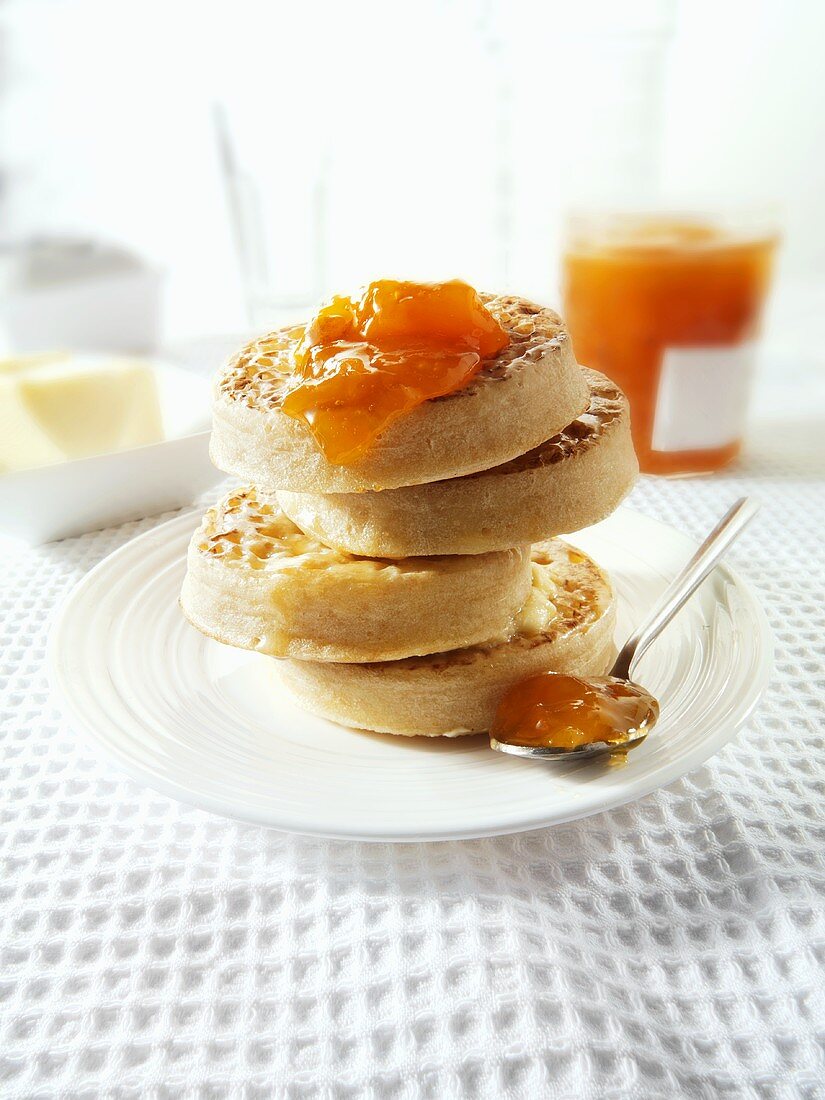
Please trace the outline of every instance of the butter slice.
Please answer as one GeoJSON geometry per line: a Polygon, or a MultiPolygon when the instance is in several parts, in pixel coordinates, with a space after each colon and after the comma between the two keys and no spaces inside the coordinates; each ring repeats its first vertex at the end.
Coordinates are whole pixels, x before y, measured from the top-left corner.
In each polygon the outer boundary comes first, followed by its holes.
{"type": "Polygon", "coordinates": [[[163,436],[161,415],[155,378],[151,366],[140,362],[54,355],[21,358],[0,363],[0,472],[20,470],[127,449],[159,441],[163,436]]]}
{"type": "Polygon", "coordinates": [[[515,626],[517,635],[531,637],[544,633],[550,627],[557,615],[557,611],[554,601],[557,589],[550,566],[532,562],[531,566],[532,572],[532,586],[525,603],[516,617],[515,626]]]}

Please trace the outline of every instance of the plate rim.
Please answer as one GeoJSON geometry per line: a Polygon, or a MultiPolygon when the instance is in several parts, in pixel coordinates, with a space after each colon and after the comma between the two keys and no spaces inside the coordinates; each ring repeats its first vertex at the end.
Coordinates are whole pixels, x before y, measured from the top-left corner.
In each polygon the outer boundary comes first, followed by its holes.
{"type": "MultiPolygon", "coordinates": [[[[725,723],[724,741],[710,745],[704,742],[689,750],[683,758],[661,768],[624,794],[618,793],[602,806],[584,805],[544,820],[533,819],[516,822],[429,832],[425,830],[391,833],[383,826],[373,832],[313,829],[303,821],[290,821],[288,814],[281,814],[277,824],[265,812],[248,811],[149,772],[122,757],[94,732],[73,702],[66,681],[66,669],[60,653],[60,635],[75,604],[117,558],[133,551],[137,543],[166,540],[172,528],[199,517],[203,510],[195,506],[130,539],[100,560],[68,591],[56,609],[49,632],[45,660],[49,690],[79,741],[93,754],[135,782],[183,804],[223,818],[287,833],[343,842],[400,843],[432,843],[509,835],[567,824],[591,816],[611,812],[667,787],[693,772],[733,740],[759,705],[772,676],[775,662],[775,637],[766,613],[752,586],[725,562],[718,564],[709,576],[722,576],[744,596],[760,627],[761,654],[751,696],[725,723]]],[[[612,515],[622,512],[679,538],[685,544],[686,554],[696,550],[700,542],[674,526],[622,504],[612,515]]],[[[577,531],[559,537],[575,538],[577,531]]]]}

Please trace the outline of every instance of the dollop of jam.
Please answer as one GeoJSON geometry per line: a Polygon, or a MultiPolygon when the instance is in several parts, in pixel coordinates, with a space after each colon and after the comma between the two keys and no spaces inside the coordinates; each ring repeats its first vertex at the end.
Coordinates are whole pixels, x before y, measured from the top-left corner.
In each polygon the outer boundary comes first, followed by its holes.
{"type": "Polygon", "coordinates": [[[609,677],[584,677],[548,672],[531,677],[515,685],[506,692],[499,705],[491,730],[491,737],[502,744],[565,750],[576,750],[597,742],[618,748],[640,742],[658,720],[659,708],[657,700],[640,685],[609,677]]]}
{"type": "Polygon", "coordinates": [[[381,279],[369,284],[356,299],[337,295],[324,305],[307,325],[295,350],[292,382],[280,406],[284,413],[307,424],[324,456],[332,463],[347,464],[363,456],[377,437],[389,424],[429,399],[450,394],[464,387],[480,371],[483,360],[498,355],[509,344],[508,334],[486,308],[473,288],[459,280],[427,284],[381,279]]]}

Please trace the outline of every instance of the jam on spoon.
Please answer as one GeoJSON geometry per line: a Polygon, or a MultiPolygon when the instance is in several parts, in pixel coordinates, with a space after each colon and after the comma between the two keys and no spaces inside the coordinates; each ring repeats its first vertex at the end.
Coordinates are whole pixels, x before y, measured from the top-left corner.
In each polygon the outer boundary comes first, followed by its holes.
{"type": "Polygon", "coordinates": [[[483,360],[497,356],[509,343],[509,337],[470,285],[457,280],[439,283],[419,283],[383,279],[369,284],[357,298],[333,297],[306,325],[296,346],[291,383],[281,405],[284,413],[307,424],[327,460],[344,465],[360,458],[388,425],[429,399],[453,393],[467,385],[482,367],[483,360]]]}
{"type": "Polygon", "coordinates": [[[525,680],[511,688],[501,700],[490,733],[499,744],[568,752],[599,744],[608,748],[628,748],[642,741],[658,719],[660,705],[651,694],[637,684],[609,677],[584,677],[546,672],[525,680]]]}
{"type": "Polygon", "coordinates": [[[658,719],[659,705],[653,696],[630,678],[637,661],[702,583],[760,508],[755,500],[745,497],[736,502],[710,533],[681,572],[671,582],[649,616],[624,645],[607,677],[581,677],[549,672],[529,678],[511,687],[502,698],[490,732],[491,747],[503,753],[534,758],[612,754],[620,754],[620,762],[628,749],[641,742],[658,719]]]}

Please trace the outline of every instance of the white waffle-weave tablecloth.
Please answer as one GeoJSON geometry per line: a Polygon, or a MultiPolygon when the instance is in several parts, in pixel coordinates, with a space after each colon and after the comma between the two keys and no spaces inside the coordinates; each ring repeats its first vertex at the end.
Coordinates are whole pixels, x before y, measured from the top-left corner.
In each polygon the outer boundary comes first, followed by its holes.
{"type": "Polygon", "coordinates": [[[44,673],[44,647],[55,607],[84,571],[158,518],[30,551],[0,550],[0,760],[2,872],[0,885],[0,1095],[7,1097],[287,1098],[291,1100],[536,1098],[813,1098],[825,1096],[825,617],[823,429],[817,418],[765,433],[736,471],[715,478],[641,482],[630,504],[694,535],[703,534],[734,497],[749,491],[762,499],[765,511],[731,557],[760,593],[777,635],[777,674],[760,710],[736,741],[687,779],[625,808],[551,830],[481,841],[397,846],[307,839],[225,821],[140,788],[90,756],[50,701],[44,673]]]}

